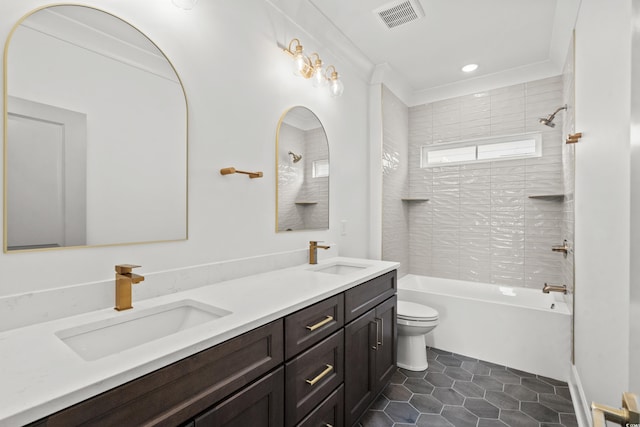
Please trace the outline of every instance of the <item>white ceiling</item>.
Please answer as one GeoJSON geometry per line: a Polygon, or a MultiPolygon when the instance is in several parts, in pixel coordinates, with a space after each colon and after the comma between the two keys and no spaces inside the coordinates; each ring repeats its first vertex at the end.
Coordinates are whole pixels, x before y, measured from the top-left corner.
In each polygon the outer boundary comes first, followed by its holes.
{"type": "Polygon", "coordinates": [[[307,29],[313,26],[314,33],[335,46],[336,42],[342,45],[334,49],[339,56],[355,57],[360,66],[366,61],[375,69],[384,69],[403,85],[405,93],[411,93],[411,97],[434,98],[455,95],[451,89],[459,86],[457,91],[469,93],[475,90],[484,90],[492,86],[510,84],[560,74],[565,60],[580,0],[418,0],[426,15],[421,19],[390,29],[383,25],[373,11],[383,6],[401,2],[386,0],[272,0],[307,29]],[[470,63],[480,64],[474,73],[463,73],[460,67],[470,63]]]}

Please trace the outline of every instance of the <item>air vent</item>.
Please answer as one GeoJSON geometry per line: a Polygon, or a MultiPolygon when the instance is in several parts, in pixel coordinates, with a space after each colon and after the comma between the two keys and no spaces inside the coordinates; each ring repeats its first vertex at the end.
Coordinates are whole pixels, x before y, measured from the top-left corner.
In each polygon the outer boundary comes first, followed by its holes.
{"type": "Polygon", "coordinates": [[[421,7],[418,0],[406,0],[404,1],[391,3],[375,10],[374,12],[385,26],[389,29],[397,27],[424,17],[424,12],[421,7]]]}

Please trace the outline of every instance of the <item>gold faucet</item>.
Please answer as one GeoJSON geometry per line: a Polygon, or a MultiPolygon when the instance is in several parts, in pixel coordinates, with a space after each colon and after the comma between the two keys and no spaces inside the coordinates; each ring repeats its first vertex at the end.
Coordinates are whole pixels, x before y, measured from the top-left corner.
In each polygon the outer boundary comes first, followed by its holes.
{"type": "Polygon", "coordinates": [[[560,292],[566,294],[567,294],[567,289],[566,285],[554,285],[545,283],[543,288],[542,291],[544,293],[556,292],[560,292]]]}
{"type": "Polygon", "coordinates": [[[330,246],[326,246],[318,245],[319,241],[310,241],[309,252],[309,264],[317,264],[317,250],[318,248],[325,249],[325,250],[330,248],[330,246]]]}
{"type": "Polygon", "coordinates": [[[137,265],[123,264],[115,266],[116,276],[116,285],[115,310],[121,311],[133,308],[132,307],[132,284],[136,284],[144,280],[144,276],[133,274],[131,269],[141,267],[137,265]]]}

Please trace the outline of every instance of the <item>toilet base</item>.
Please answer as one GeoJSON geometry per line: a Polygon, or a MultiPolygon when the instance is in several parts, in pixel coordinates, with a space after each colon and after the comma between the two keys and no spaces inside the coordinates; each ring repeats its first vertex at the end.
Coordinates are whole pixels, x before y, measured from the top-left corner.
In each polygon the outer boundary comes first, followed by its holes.
{"type": "Polygon", "coordinates": [[[412,371],[425,371],[428,367],[426,346],[425,337],[422,333],[421,335],[408,336],[398,335],[397,360],[397,366],[404,369],[412,371]]]}

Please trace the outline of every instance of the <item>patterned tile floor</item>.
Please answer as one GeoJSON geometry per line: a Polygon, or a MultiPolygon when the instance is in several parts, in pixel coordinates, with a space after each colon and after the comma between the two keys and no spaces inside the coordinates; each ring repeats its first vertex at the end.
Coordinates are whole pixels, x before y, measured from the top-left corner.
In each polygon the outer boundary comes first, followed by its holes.
{"type": "Polygon", "coordinates": [[[507,367],[432,348],[427,348],[429,364],[427,371],[415,372],[398,369],[387,387],[360,420],[361,427],[406,427],[410,426],[431,427],[578,427],[567,383],[520,371],[507,367]]]}

